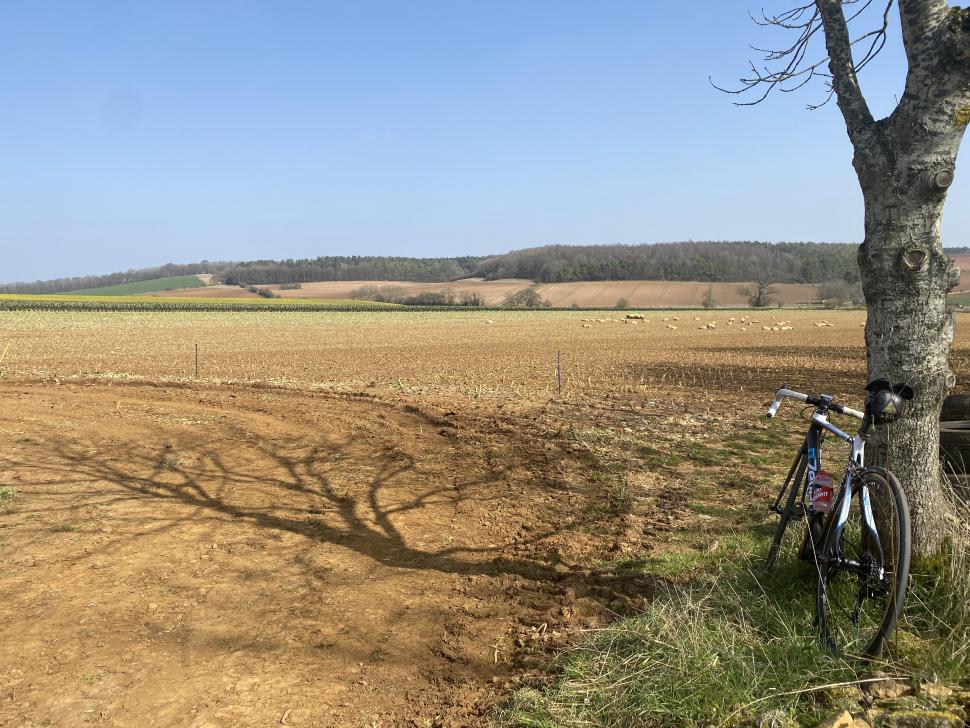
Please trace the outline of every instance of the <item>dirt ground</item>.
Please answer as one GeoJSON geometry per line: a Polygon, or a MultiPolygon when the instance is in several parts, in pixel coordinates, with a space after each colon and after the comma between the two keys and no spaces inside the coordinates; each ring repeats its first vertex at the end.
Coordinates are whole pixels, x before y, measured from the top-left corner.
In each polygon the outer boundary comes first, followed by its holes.
{"type": "MultiPolygon", "coordinates": [[[[709,475],[726,464],[718,443],[737,441],[759,447],[763,407],[782,380],[797,388],[826,390],[858,404],[865,369],[860,312],[764,312],[742,332],[739,312],[654,313],[633,326],[618,315],[559,312],[442,314],[150,313],[0,312],[0,348],[7,351],[0,383],[0,726],[476,726],[515,684],[541,682],[551,654],[586,629],[638,608],[658,586],[624,563],[715,545],[718,532],[731,529],[731,508],[751,508],[749,469],[709,475]],[[203,342],[200,380],[186,375],[195,341],[203,342]],[[563,351],[563,393],[555,392],[555,353],[563,351]],[[714,503],[691,508],[704,491],[714,503]]],[[[961,389],[970,381],[970,335],[960,314],[953,359],[961,389]]]]}
{"type": "MultiPolygon", "coordinates": [[[[632,307],[700,307],[706,294],[709,288],[719,306],[744,306],[748,300],[738,291],[746,284],[730,283],[707,283],[686,281],[644,281],[632,280],[541,284],[536,290],[555,307],[579,306],[612,308],[623,297],[632,307]]],[[[458,296],[465,292],[481,294],[488,306],[498,306],[511,294],[532,287],[533,281],[521,279],[485,280],[478,277],[451,282],[431,283],[400,281],[339,281],[304,283],[299,289],[282,289],[277,285],[266,286],[285,298],[349,299],[354,291],[363,287],[393,287],[410,296],[425,292],[451,292],[458,296]]],[[[202,288],[174,290],[153,294],[162,297],[256,297],[254,293],[238,287],[217,285],[202,288]]],[[[801,305],[817,298],[817,286],[810,284],[777,284],[776,299],[787,305],[801,305]]]]}
{"type": "Polygon", "coordinates": [[[0,503],[0,594],[0,726],[476,725],[510,682],[528,675],[578,627],[600,624],[609,610],[628,609],[650,592],[649,585],[621,580],[607,570],[585,568],[591,554],[643,549],[643,531],[589,506],[603,497],[584,475],[581,462],[544,429],[561,417],[469,413],[383,401],[368,397],[230,386],[0,382],[0,485],[15,489],[17,495],[0,503]]]}

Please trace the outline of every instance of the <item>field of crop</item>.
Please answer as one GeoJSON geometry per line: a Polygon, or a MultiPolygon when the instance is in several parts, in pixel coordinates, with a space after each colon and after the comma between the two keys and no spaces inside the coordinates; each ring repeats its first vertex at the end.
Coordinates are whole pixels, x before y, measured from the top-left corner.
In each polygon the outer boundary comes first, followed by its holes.
{"type": "MultiPolygon", "coordinates": [[[[0,674],[0,725],[351,726],[482,725],[490,708],[523,682],[542,685],[549,654],[576,639],[577,632],[641,608],[670,575],[654,576],[646,567],[717,547],[752,504],[752,469],[725,442],[757,456],[787,440],[785,419],[766,428],[759,414],[781,381],[808,390],[823,389],[858,405],[864,378],[862,311],[655,312],[633,321],[616,312],[210,312],[0,311],[0,674]]],[[[960,313],[953,361],[960,384],[970,381],[970,326],[960,313]]]]}
{"type": "Polygon", "coordinates": [[[102,287],[90,289],[84,289],[70,292],[74,295],[119,296],[139,295],[176,289],[190,289],[205,286],[207,282],[197,275],[168,277],[102,287]]]}
{"type": "MultiPolygon", "coordinates": [[[[133,311],[152,312],[175,311],[204,312],[239,312],[277,309],[295,311],[337,310],[346,311],[374,309],[381,310],[396,308],[396,305],[346,299],[315,299],[285,300],[281,298],[266,298],[253,294],[235,297],[224,296],[208,297],[204,295],[168,297],[149,295],[88,295],[72,293],[43,295],[27,294],[0,294],[0,310],[13,310],[110,311],[133,311]]],[[[208,288],[193,289],[205,293],[208,288]]]]}

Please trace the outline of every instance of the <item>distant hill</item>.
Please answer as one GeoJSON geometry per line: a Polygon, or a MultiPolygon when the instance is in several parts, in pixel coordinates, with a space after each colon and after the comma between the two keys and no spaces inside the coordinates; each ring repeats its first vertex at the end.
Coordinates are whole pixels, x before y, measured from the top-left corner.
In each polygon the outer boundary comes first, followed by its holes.
{"type": "MultiPolygon", "coordinates": [[[[209,274],[216,283],[258,285],[331,281],[406,281],[428,283],[444,283],[469,278],[498,279],[525,279],[540,283],[640,280],[719,282],[749,282],[764,275],[778,283],[815,284],[833,280],[857,282],[856,244],[838,243],[683,242],[662,244],[582,246],[550,245],[486,257],[422,258],[391,256],[324,256],[311,259],[228,262],[203,261],[191,264],[177,264],[101,275],[19,283],[0,284],[0,293],[48,293],[79,292],[182,276],[209,274]]],[[[966,247],[947,249],[951,255],[966,252],[966,247]]]]}
{"type": "Polygon", "coordinates": [[[113,296],[121,296],[147,294],[182,289],[203,287],[207,284],[197,275],[188,275],[154,279],[72,291],[76,295],[113,296]]]}

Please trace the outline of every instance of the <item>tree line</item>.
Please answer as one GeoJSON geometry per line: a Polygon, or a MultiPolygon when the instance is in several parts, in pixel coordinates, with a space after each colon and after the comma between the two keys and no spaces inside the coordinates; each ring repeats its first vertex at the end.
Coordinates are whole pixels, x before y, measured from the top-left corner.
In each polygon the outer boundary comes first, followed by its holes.
{"type": "Polygon", "coordinates": [[[477,274],[489,279],[524,278],[543,283],[609,280],[655,280],[725,282],[743,282],[766,276],[776,282],[795,283],[818,283],[831,280],[857,281],[859,276],[856,262],[857,246],[853,244],[731,242],[687,242],[647,245],[569,246],[559,245],[516,251],[484,261],[478,268],[477,274]]]}
{"type": "MultiPolygon", "coordinates": [[[[526,279],[541,283],[610,280],[686,280],[712,282],[748,282],[766,277],[777,283],[819,283],[831,281],[858,282],[857,245],[853,244],[732,242],[685,242],[659,244],[583,246],[549,245],[488,257],[421,258],[397,256],[325,256],[309,259],[264,260],[242,262],[208,261],[184,265],[174,264],[115,273],[0,285],[0,293],[58,293],[172,276],[210,273],[216,281],[237,285],[293,284],[319,281],[350,280],[447,282],[469,277],[526,279]]],[[[947,249],[953,255],[966,249],[947,249]]]]}

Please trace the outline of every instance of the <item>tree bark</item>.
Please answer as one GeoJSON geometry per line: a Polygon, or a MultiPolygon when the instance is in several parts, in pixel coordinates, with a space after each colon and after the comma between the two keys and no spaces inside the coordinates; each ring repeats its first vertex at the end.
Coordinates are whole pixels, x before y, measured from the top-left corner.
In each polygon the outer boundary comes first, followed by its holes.
{"type": "Polygon", "coordinates": [[[865,201],[865,238],[858,255],[868,313],[866,332],[868,379],[887,378],[893,383],[904,382],[915,388],[915,397],[899,421],[874,433],[871,454],[896,473],[908,497],[912,516],[914,551],[926,555],[937,553],[943,541],[945,518],[939,463],[939,416],[943,400],[955,381],[948,362],[955,322],[947,306],[947,293],[959,280],[959,271],[944,253],[939,233],[947,189],[952,181],[960,143],[970,119],[970,9],[948,6],[947,0],[898,0],[904,40],[909,65],[905,91],[893,113],[885,119],[874,120],[858,85],[842,0],[815,0],[824,28],[834,88],[855,153],[853,160],[865,201]]]}
{"type": "Polygon", "coordinates": [[[866,190],[866,238],[858,253],[868,311],[866,330],[868,381],[885,376],[893,383],[905,382],[914,388],[916,395],[901,418],[889,426],[876,429],[871,441],[870,462],[886,466],[897,475],[908,497],[913,523],[914,547],[918,553],[929,554],[939,551],[945,531],[941,526],[946,507],[941,488],[939,456],[939,416],[942,402],[955,380],[947,362],[954,331],[954,318],[947,306],[947,293],[959,279],[959,270],[944,254],[939,233],[942,199],[919,189],[888,188],[866,190]]]}

